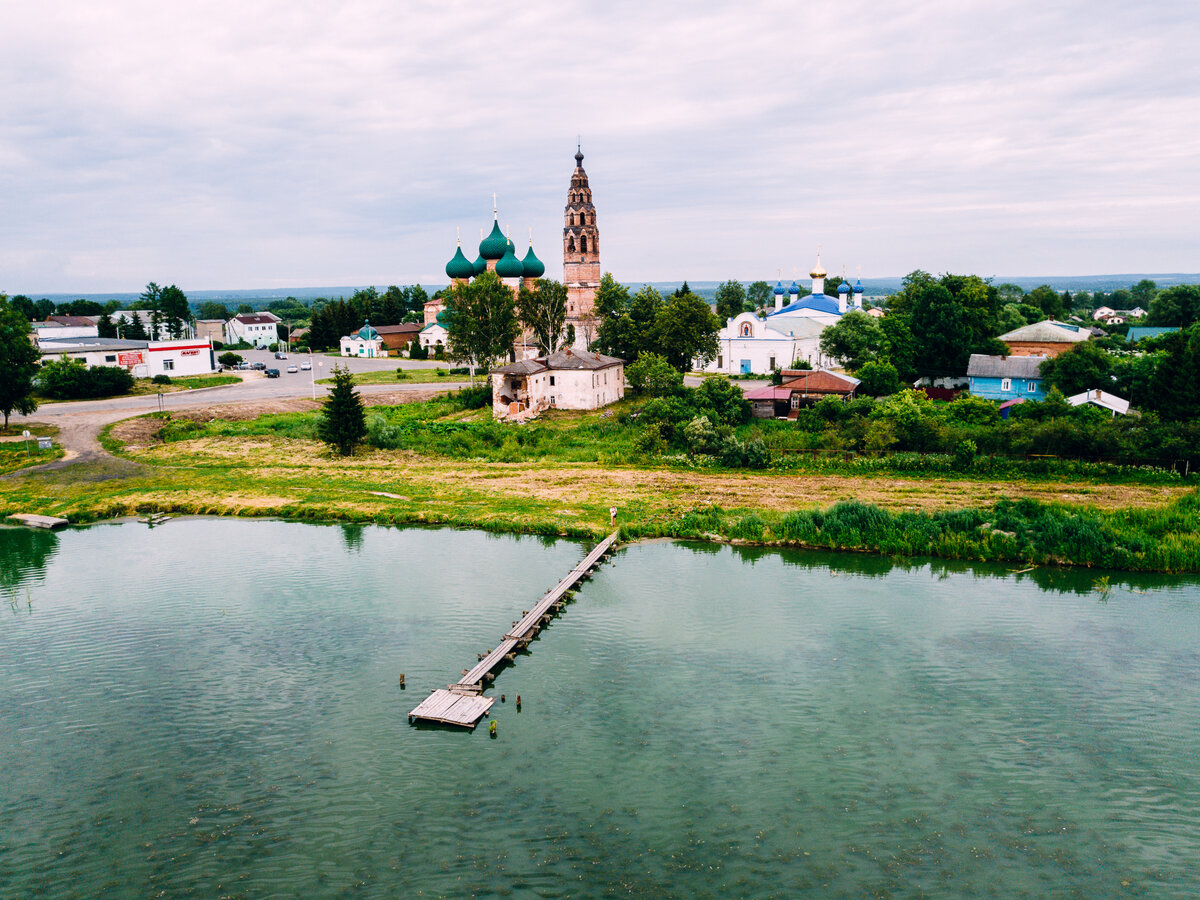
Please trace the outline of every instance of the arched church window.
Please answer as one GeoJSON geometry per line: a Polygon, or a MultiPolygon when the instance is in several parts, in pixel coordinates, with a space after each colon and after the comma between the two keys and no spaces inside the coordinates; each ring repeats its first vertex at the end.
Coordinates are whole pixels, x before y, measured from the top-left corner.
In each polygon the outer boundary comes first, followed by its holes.
{"type": "Polygon", "coordinates": [[[587,239],[586,235],[580,237],[580,253],[587,253],[587,239]]]}
{"type": "Polygon", "coordinates": [[[740,333],[742,337],[752,337],[752,325],[748,322],[742,322],[740,333]]]}
{"type": "Polygon", "coordinates": [[[570,236],[568,242],[568,252],[575,252],[576,248],[575,245],[574,236],[570,236]]]}

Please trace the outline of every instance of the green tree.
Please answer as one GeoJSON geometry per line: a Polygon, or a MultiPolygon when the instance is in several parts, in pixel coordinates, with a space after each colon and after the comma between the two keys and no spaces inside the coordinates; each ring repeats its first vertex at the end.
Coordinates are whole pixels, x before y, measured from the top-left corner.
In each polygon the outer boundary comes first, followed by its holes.
{"type": "Polygon", "coordinates": [[[1159,326],[1177,326],[1184,329],[1200,319],[1200,285],[1176,285],[1160,291],[1150,303],[1146,320],[1148,324],[1159,326]]]}
{"type": "Polygon", "coordinates": [[[745,311],[747,296],[746,292],[740,281],[728,280],[717,288],[715,296],[717,314],[720,318],[723,324],[728,320],[733,318],[745,311]]]}
{"type": "Polygon", "coordinates": [[[709,419],[723,425],[736,426],[748,423],[752,415],[752,408],[742,389],[726,378],[719,376],[707,376],[695,390],[692,399],[693,406],[699,410],[703,410],[709,419]]]}
{"type": "Polygon", "coordinates": [[[1153,280],[1147,279],[1142,279],[1130,288],[1130,292],[1133,306],[1142,308],[1148,310],[1157,293],[1157,285],[1153,280]]]}
{"type": "Polygon", "coordinates": [[[752,283],[747,292],[747,306],[749,311],[764,309],[770,305],[772,301],[772,289],[768,282],[760,280],[752,283]]]}
{"type": "Polygon", "coordinates": [[[719,350],[718,333],[723,324],[703,299],[690,293],[674,296],[657,311],[648,334],[653,347],[665,357],[672,366],[682,371],[689,371],[694,360],[705,362],[715,357],[719,350]]]}
{"type": "Polygon", "coordinates": [[[854,375],[861,381],[857,393],[862,395],[875,397],[892,395],[899,391],[901,386],[896,367],[885,360],[878,360],[865,363],[854,375]]]}
{"type": "Polygon", "coordinates": [[[854,310],[847,313],[821,333],[819,344],[822,354],[840,360],[848,369],[857,370],[878,356],[882,347],[883,337],[881,328],[874,318],[861,311],[854,310]]]}
{"type": "Polygon", "coordinates": [[[653,397],[662,397],[678,395],[683,389],[683,376],[664,357],[655,353],[642,353],[636,361],[625,367],[625,379],[631,390],[635,393],[653,397]]]}
{"type": "Polygon", "coordinates": [[[9,302],[12,308],[16,310],[22,314],[28,322],[34,321],[37,317],[37,310],[33,301],[28,296],[21,294],[13,296],[9,302]]]}
{"type": "Polygon", "coordinates": [[[1027,296],[1027,302],[1031,305],[1038,306],[1047,317],[1057,319],[1061,317],[1063,312],[1062,298],[1050,285],[1043,284],[1032,290],[1027,296]]]}
{"type": "Polygon", "coordinates": [[[14,411],[26,416],[36,410],[37,404],[33,396],[33,381],[38,369],[39,352],[29,338],[30,322],[24,315],[9,304],[7,295],[0,293],[0,409],[4,416],[4,428],[8,427],[10,414],[14,411]]]}
{"type": "Polygon", "coordinates": [[[1015,303],[1006,303],[1002,308],[998,320],[998,326],[1002,333],[1006,333],[1029,324],[1026,318],[1021,314],[1020,307],[1015,303]]]}
{"type": "Polygon", "coordinates": [[[1167,335],[1161,340],[1165,352],[1153,375],[1151,395],[1151,406],[1165,418],[1178,421],[1192,421],[1200,417],[1200,324],[1194,324],[1186,330],[1167,335]]]}
{"type": "Polygon", "coordinates": [[[471,282],[455,284],[446,297],[446,313],[449,348],[452,357],[467,362],[470,368],[472,385],[476,366],[490,367],[495,360],[509,354],[520,333],[513,295],[494,272],[483,273],[471,282]]]}
{"type": "Polygon", "coordinates": [[[997,287],[997,291],[1003,304],[1015,303],[1020,304],[1024,299],[1027,293],[1019,285],[1012,283],[1003,283],[997,287]]]}
{"type": "Polygon", "coordinates": [[[564,285],[552,279],[539,278],[532,289],[522,288],[517,296],[517,312],[519,320],[532,332],[540,352],[546,354],[553,353],[562,346],[565,334],[564,329],[567,307],[567,291],[564,285]]]}
{"type": "Polygon", "coordinates": [[[233,317],[225,304],[213,301],[207,301],[199,304],[198,314],[198,318],[210,320],[222,320],[226,321],[233,317]]]}
{"type": "Polygon", "coordinates": [[[147,340],[149,336],[145,325],[140,314],[135,310],[127,327],[123,329],[119,328],[119,335],[122,339],[137,340],[147,340]]]}
{"type": "Polygon", "coordinates": [[[117,338],[117,330],[116,326],[113,322],[109,313],[105,312],[98,317],[97,322],[98,336],[104,338],[117,338]]]}
{"type": "Polygon", "coordinates": [[[134,378],[127,369],[119,366],[87,366],[81,361],[65,358],[43,364],[38,376],[41,393],[47,397],[64,400],[77,399],[92,399],[129,393],[134,384],[134,378]]]}
{"type": "Polygon", "coordinates": [[[331,373],[334,383],[327,398],[324,402],[317,424],[317,436],[343,456],[350,456],[367,434],[363,404],[360,396],[356,390],[353,376],[347,368],[335,366],[331,373]]]}
{"type": "Polygon", "coordinates": [[[1048,386],[1057,388],[1067,397],[1087,390],[1099,388],[1111,390],[1113,381],[1111,373],[1112,359],[1107,353],[1092,343],[1086,341],[1075,344],[1070,350],[1044,361],[1039,368],[1042,378],[1048,386]]]}
{"type": "Polygon", "coordinates": [[[239,315],[244,314],[252,314],[254,311],[253,307],[247,303],[243,303],[238,306],[235,313],[239,315]]]}
{"type": "Polygon", "coordinates": [[[965,311],[945,286],[935,283],[923,286],[915,295],[910,327],[920,346],[919,367],[923,374],[938,376],[964,374],[972,347],[972,336],[965,311]]]}
{"type": "Polygon", "coordinates": [[[225,367],[230,368],[234,367],[243,362],[243,357],[240,355],[231,351],[226,351],[218,356],[217,360],[219,364],[225,367]]]}
{"type": "Polygon", "coordinates": [[[689,284],[685,278],[680,287],[675,290],[672,296],[676,298],[680,298],[688,295],[692,293],[689,284]]]}
{"type": "Polygon", "coordinates": [[[910,326],[908,316],[890,313],[878,321],[882,339],[879,353],[880,359],[887,359],[897,370],[898,376],[902,382],[912,383],[919,375],[917,363],[919,352],[919,348],[910,326]]]}
{"type": "Polygon", "coordinates": [[[159,290],[158,306],[161,311],[164,323],[170,336],[174,338],[181,337],[186,325],[191,321],[191,313],[187,298],[181,289],[173,284],[159,290]]]}

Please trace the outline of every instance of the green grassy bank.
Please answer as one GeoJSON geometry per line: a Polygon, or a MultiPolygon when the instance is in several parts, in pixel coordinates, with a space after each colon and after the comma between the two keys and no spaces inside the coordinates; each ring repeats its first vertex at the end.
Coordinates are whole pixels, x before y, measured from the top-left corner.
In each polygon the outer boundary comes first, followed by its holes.
{"type": "Polygon", "coordinates": [[[1200,495],[1191,484],[1163,473],[1101,471],[1006,473],[966,473],[923,463],[911,475],[882,467],[873,459],[820,458],[806,471],[785,456],[762,469],[723,467],[719,458],[651,452],[640,439],[644,431],[627,405],[600,413],[557,413],[525,428],[493,423],[488,412],[455,398],[367,410],[372,442],[351,458],[336,457],[314,439],[315,413],[284,413],[237,421],[202,421],[175,415],[153,415],[115,425],[103,443],[120,458],[48,472],[16,473],[0,482],[0,514],[39,512],[84,522],[148,512],[281,517],[287,519],[460,526],[499,531],[592,538],[608,533],[611,506],[627,539],[663,536],[1038,565],[1057,564],[1159,572],[1200,572],[1200,495]]]}

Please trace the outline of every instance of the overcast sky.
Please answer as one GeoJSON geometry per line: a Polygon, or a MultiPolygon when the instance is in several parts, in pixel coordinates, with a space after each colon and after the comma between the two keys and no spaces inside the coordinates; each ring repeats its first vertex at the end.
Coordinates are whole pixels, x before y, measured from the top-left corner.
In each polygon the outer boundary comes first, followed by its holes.
{"type": "Polygon", "coordinates": [[[561,278],[562,214],[578,133],[596,201],[603,268],[623,280],[789,278],[810,268],[819,242],[828,271],[887,277],[918,268],[996,276],[1200,271],[1200,5],[1193,0],[874,2],[475,2],[208,0],[39,2],[6,5],[0,37],[0,292],[135,291],[150,280],[198,289],[444,282],[458,227],[472,259],[498,193],[501,222],[523,252],[530,229],[549,276],[561,278]]]}

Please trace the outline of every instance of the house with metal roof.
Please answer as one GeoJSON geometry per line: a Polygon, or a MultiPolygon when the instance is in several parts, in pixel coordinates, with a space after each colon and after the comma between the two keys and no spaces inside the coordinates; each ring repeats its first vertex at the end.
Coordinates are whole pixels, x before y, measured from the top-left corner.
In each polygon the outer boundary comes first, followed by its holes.
{"type": "Polygon", "coordinates": [[[1096,388],[1067,398],[1067,402],[1074,406],[1091,405],[1105,410],[1113,415],[1126,415],[1130,413],[1130,404],[1128,400],[1096,388]]]}
{"type": "Polygon", "coordinates": [[[1046,397],[1040,367],[1049,356],[994,356],[982,354],[972,354],[969,359],[967,375],[970,395],[1003,402],[1019,399],[1042,400],[1046,397]]]}
{"type": "Polygon", "coordinates": [[[271,312],[237,314],[225,324],[225,343],[230,344],[246,343],[260,349],[268,347],[272,344],[278,343],[278,331],[276,325],[282,320],[271,312]]]}
{"type": "Polygon", "coordinates": [[[1013,356],[1029,356],[1052,357],[1068,350],[1076,344],[1091,339],[1092,335],[1088,328],[1052,320],[1045,320],[1021,327],[1000,336],[999,340],[1008,346],[1013,356]]]}
{"type": "Polygon", "coordinates": [[[1148,337],[1156,337],[1166,334],[1176,332],[1180,330],[1178,326],[1131,326],[1128,330],[1126,336],[1127,343],[1134,343],[1148,337]]]}
{"type": "Polygon", "coordinates": [[[493,414],[496,419],[521,420],[549,409],[593,410],[610,404],[624,397],[624,360],[597,353],[566,347],[546,356],[520,360],[492,370],[493,414]]]}

